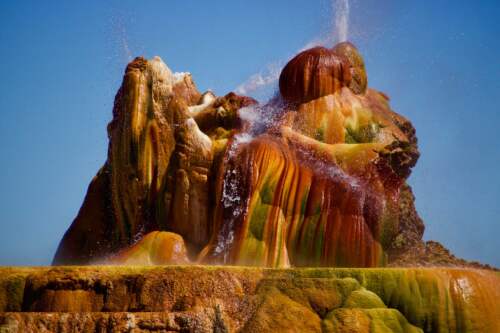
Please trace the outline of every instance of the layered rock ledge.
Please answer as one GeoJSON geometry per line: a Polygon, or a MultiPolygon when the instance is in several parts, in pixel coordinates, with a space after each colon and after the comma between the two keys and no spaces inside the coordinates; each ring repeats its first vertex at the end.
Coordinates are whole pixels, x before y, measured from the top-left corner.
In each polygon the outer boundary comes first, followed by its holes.
{"type": "Polygon", "coordinates": [[[500,274],[491,271],[470,269],[438,268],[316,268],[274,269],[243,267],[200,266],[89,266],[85,267],[0,268],[0,332],[329,332],[500,332],[500,274]]]}

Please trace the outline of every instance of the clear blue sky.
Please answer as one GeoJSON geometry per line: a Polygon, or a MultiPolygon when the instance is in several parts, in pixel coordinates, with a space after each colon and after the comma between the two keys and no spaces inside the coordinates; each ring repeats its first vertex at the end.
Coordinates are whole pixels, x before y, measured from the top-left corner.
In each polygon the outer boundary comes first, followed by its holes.
{"type": "MultiPolygon", "coordinates": [[[[0,96],[0,138],[4,148],[0,158],[0,265],[48,265],[63,234],[77,213],[91,179],[105,160],[107,148],[106,124],[110,121],[113,99],[130,55],[161,56],[174,71],[190,71],[201,91],[210,88],[219,94],[225,94],[270,64],[282,62],[307,43],[327,33],[333,16],[330,1],[140,1],[114,1],[6,1],[0,3],[0,60],[1,65],[0,96]]],[[[498,142],[500,122],[500,1],[409,1],[351,0],[350,39],[357,44],[365,58],[370,86],[390,94],[394,110],[412,120],[416,128],[422,155],[410,179],[417,197],[417,208],[426,224],[425,238],[439,240],[459,256],[500,266],[498,247],[500,227],[500,147],[498,142]]]]}

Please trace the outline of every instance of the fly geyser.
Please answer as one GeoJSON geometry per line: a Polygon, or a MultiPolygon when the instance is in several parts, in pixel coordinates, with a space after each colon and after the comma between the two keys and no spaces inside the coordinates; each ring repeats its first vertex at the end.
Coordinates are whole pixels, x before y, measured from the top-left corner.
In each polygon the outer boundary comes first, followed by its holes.
{"type": "Polygon", "coordinates": [[[415,132],[410,122],[392,111],[384,94],[368,88],[363,59],[354,46],[345,42],[330,49],[318,47],[300,53],[285,66],[280,77],[280,93],[264,106],[252,99],[232,93],[218,98],[210,92],[199,94],[189,74],[172,73],[159,57],[148,61],[138,57],[127,68],[122,86],[116,96],[112,120],[108,127],[110,141],[107,161],[92,182],[80,212],[61,242],[54,263],[59,264],[85,264],[104,261],[117,263],[127,262],[129,253],[143,252],[145,263],[175,263],[179,256],[149,253],[165,248],[185,248],[183,262],[281,267],[299,266],[360,267],[385,266],[394,240],[407,231],[400,228],[403,219],[418,231],[414,238],[420,240],[423,229],[416,213],[401,210],[401,195],[410,188],[404,183],[419,156],[415,132]],[[165,244],[149,246],[148,242],[165,244]]]}
{"type": "Polygon", "coordinates": [[[388,96],[368,87],[363,57],[351,43],[343,42],[332,48],[317,47],[298,53],[283,69],[279,79],[279,93],[266,104],[260,105],[254,99],[232,93],[219,98],[210,91],[199,93],[189,73],[173,73],[158,56],[149,61],[138,57],[127,66],[122,85],[116,95],[112,120],[108,126],[109,145],[107,161],[92,181],[78,215],[61,242],[54,260],[54,264],[125,263],[130,253],[141,254],[145,264],[187,262],[206,264],[235,264],[271,267],[307,266],[352,267],[369,267],[389,265],[411,265],[414,259],[421,265],[466,263],[452,256],[436,242],[426,244],[421,241],[424,226],[415,210],[413,194],[406,181],[419,156],[415,131],[410,121],[390,109],[388,96]],[[164,248],[184,250],[169,255],[152,253],[164,248]]]}
{"type": "Polygon", "coordinates": [[[422,242],[424,225],[415,209],[413,192],[406,181],[419,157],[416,133],[410,121],[391,110],[388,96],[369,87],[363,58],[352,44],[344,41],[331,48],[317,47],[300,52],[284,67],[279,78],[279,91],[266,104],[231,92],[224,96],[198,91],[190,73],[173,73],[158,56],[150,60],[138,57],[129,64],[115,98],[112,121],[108,125],[109,146],[107,160],[91,182],[80,211],[60,242],[53,265],[79,265],[75,267],[0,269],[0,331],[193,332],[500,332],[500,277],[491,267],[457,258],[437,242],[422,242]]]}

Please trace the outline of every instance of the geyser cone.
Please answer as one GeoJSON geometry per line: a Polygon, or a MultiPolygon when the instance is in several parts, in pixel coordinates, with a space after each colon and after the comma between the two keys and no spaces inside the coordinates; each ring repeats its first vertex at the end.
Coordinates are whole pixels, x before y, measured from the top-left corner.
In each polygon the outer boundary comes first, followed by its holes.
{"type": "Polygon", "coordinates": [[[303,51],[293,58],[284,68],[279,79],[279,83],[280,93],[286,101],[293,103],[304,103],[339,91],[343,87],[350,87],[354,93],[359,94],[363,93],[366,89],[367,82],[363,59],[355,47],[350,42],[343,42],[330,49],[323,47],[317,47],[303,51]]]}

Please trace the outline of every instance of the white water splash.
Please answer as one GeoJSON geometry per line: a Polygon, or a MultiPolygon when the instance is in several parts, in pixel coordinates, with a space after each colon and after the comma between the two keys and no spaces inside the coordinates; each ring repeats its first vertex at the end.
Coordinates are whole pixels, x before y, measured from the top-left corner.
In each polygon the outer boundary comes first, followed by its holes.
{"type": "Polygon", "coordinates": [[[336,0],[334,4],[335,21],[333,36],[334,34],[334,42],[342,42],[347,41],[349,29],[349,13],[350,9],[349,4],[349,0],[336,0]]]}
{"type": "Polygon", "coordinates": [[[234,136],[234,145],[237,146],[237,145],[251,142],[253,140],[253,136],[249,133],[240,133],[234,136]]]}
{"type": "Polygon", "coordinates": [[[238,110],[237,112],[239,117],[243,122],[248,122],[246,123],[252,124],[256,123],[261,117],[261,115],[259,111],[256,107],[252,105],[253,106],[244,107],[238,110]]]}
{"type": "MultiPolygon", "coordinates": [[[[225,210],[232,210],[232,216],[227,216],[217,236],[216,246],[213,253],[216,255],[224,254],[222,263],[224,264],[228,263],[228,259],[229,249],[233,243],[234,239],[234,229],[235,221],[240,217],[243,212],[242,199],[240,195],[241,187],[240,181],[241,176],[236,168],[226,170],[224,177],[222,193],[222,204],[225,210]]],[[[236,154],[239,145],[250,142],[253,138],[249,133],[238,133],[234,138],[228,150],[228,159],[233,158],[236,154]]]]}

